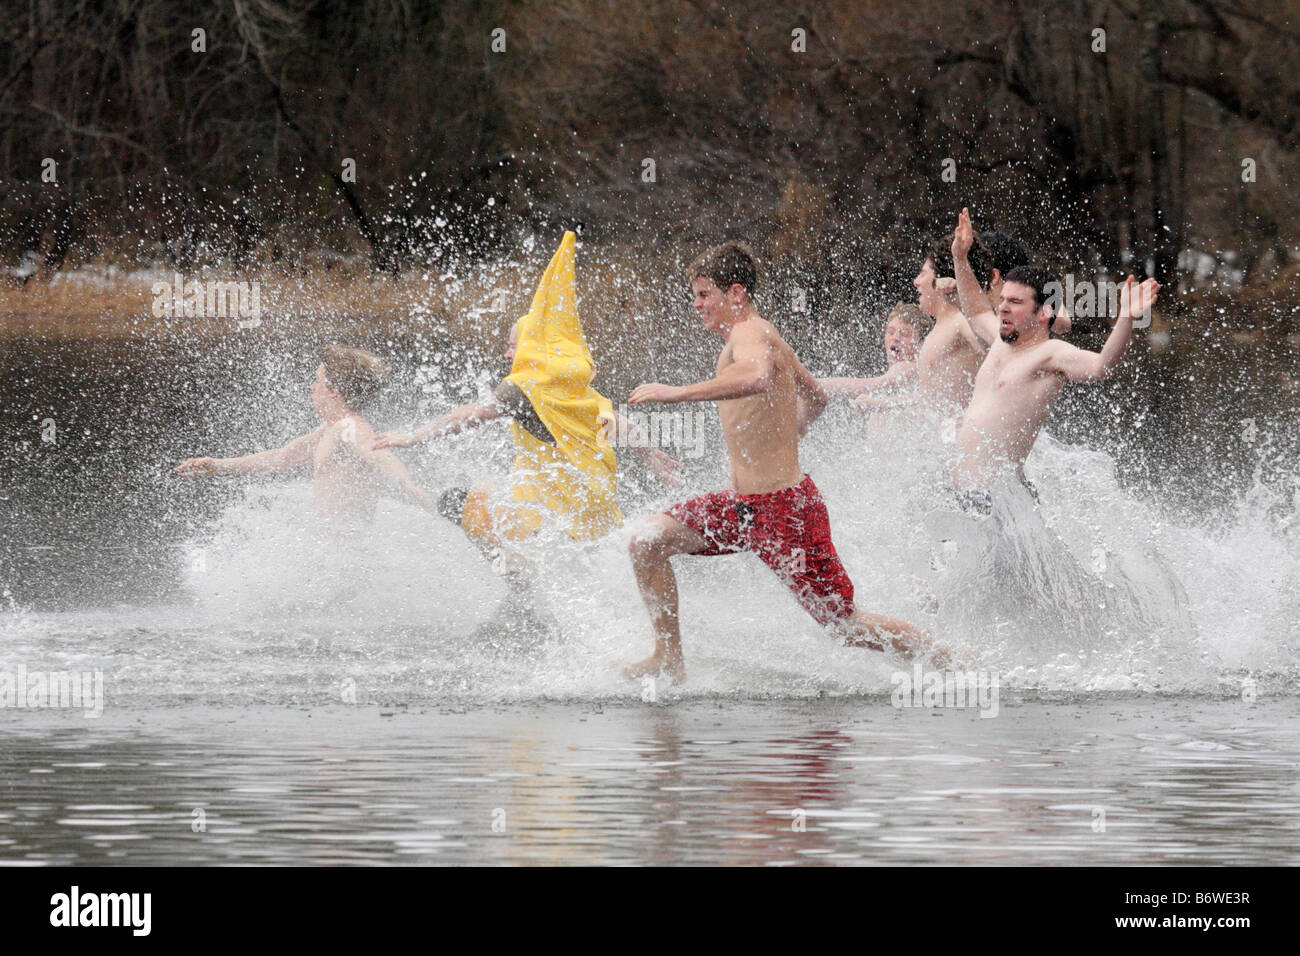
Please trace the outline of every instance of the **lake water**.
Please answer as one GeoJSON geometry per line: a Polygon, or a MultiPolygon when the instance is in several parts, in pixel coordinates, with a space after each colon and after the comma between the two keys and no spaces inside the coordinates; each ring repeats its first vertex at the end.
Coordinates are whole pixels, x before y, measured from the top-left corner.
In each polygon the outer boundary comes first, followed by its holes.
{"type": "Polygon", "coordinates": [[[887,697],[822,700],[687,699],[661,703],[535,703],[489,706],[190,706],[108,709],[98,721],[44,713],[6,716],[0,758],[0,862],[7,864],[704,864],[1300,864],[1300,724],[1296,701],[1084,697],[1003,702],[997,719],[981,719],[974,710],[895,709],[887,697]]]}

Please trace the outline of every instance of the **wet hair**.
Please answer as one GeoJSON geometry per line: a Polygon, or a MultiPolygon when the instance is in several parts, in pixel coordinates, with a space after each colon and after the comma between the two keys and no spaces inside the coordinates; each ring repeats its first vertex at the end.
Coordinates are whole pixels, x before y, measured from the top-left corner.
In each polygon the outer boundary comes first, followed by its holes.
{"type": "Polygon", "coordinates": [[[980,233],[977,238],[977,246],[982,247],[989,261],[991,269],[995,269],[1005,278],[1009,272],[1019,267],[1030,265],[1030,259],[1022,243],[1007,234],[994,230],[989,230],[980,233]]]}
{"type": "Polygon", "coordinates": [[[735,284],[740,284],[748,295],[753,295],[757,286],[758,272],[756,258],[748,245],[738,241],[729,241],[711,248],[698,257],[691,266],[689,279],[693,282],[697,278],[709,278],[720,290],[727,291],[735,284]]]}
{"type": "MultiPolygon", "coordinates": [[[[951,250],[953,238],[951,233],[938,237],[930,242],[923,252],[923,263],[927,259],[933,262],[937,278],[955,276],[955,266],[951,250]]],[[[993,264],[988,253],[977,239],[968,254],[968,261],[981,288],[987,289],[992,277],[993,264]]]]}
{"type": "Polygon", "coordinates": [[[1004,282],[1009,283],[1013,282],[1030,287],[1033,291],[1036,307],[1040,308],[1047,304],[1047,293],[1046,288],[1052,281],[1052,277],[1046,270],[1028,265],[1014,267],[1004,278],[1004,282]]]}
{"type": "Polygon", "coordinates": [[[951,252],[951,237],[940,236],[928,242],[921,250],[921,261],[923,266],[926,260],[933,262],[936,279],[945,276],[954,276],[955,268],[951,252]]]}
{"type": "Polygon", "coordinates": [[[919,338],[924,339],[928,333],[933,322],[915,303],[900,301],[893,306],[886,320],[886,324],[896,318],[901,320],[913,327],[919,338]]]}
{"type": "MultiPolygon", "coordinates": [[[[1004,279],[1009,272],[1017,267],[1029,265],[1030,259],[1022,243],[1005,233],[995,230],[988,230],[978,233],[968,255],[968,260],[981,287],[987,289],[992,279],[992,273],[995,268],[1004,279]]],[[[926,257],[933,261],[937,276],[951,276],[956,274],[951,253],[952,235],[947,234],[933,241],[925,252],[926,257]]]]}
{"type": "Polygon", "coordinates": [[[386,380],[390,370],[389,364],[372,353],[363,350],[335,345],[329,345],[322,350],[321,357],[327,383],[342,397],[350,408],[359,409],[366,407],[376,396],[386,380]]]}

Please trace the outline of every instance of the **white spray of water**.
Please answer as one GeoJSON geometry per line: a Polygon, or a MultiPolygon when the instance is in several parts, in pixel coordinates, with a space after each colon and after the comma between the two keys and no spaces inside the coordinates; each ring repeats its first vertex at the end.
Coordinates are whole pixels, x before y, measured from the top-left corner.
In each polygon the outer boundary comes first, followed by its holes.
{"type": "MultiPolygon", "coordinates": [[[[1107,455],[1041,438],[1025,469],[1042,495],[1037,509],[1017,484],[990,519],[960,512],[946,480],[942,442],[926,445],[917,422],[904,420],[868,428],[847,413],[830,416],[804,444],[804,462],[827,498],[835,541],[856,588],[858,605],[920,622],[980,667],[999,671],[1005,686],[1069,691],[1224,692],[1250,673],[1284,691],[1296,670],[1297,536],[1265,515],[1268,503],[1243,501],[1233,525],[1219,533],[1170,520],[1160,509],[1121,489],[1107,455]]],[[[526,547],[531,593],[510,600],[503,578],[455,527],[395,503],[385,504],[365,546],[349,556],[329,555],[311,534],[307,487],[300,485],[253,493],[226,513],[207,545],[209,565],[189,580],[203,612],[230,623],[325,622],[365,640],[422,633],[428,668],[440,669],[435,684],[490,699],[627,695],[644,689],[621,678],[615,665],[647,654],[653,639],[625,551],[635,517],[663,508],[672,495],[623,496],[629,524],[601,541],[582,546],[552,533],[526,547]]],[[[798,695],[884,692],[899,660],[838,645],[803,612],[774,576],[751,555],[677,560],[690,694],[798,695]]],[[[490,432],[430,449],[415,470],[430,487],[473,482],[505,464],[502,434],[490,432]]],[[[717,486],[719,470],[715,461],[693,473],[690,495],[717,486]]]]}
{"type": "MultiPolygon", "coordinates": [[[[648,654],[653,638],[626,549],[635,518],[724,483],[725,461],[715,424],[707,459],[687,462],[688,487],[675,493],[624,480],[620,501],[630,521],[606,539],[583,546],[551,532],[526,547],[530,592],[510,596],[506,579],[452,524],[395,501],[384,501],[366,536],[345,546],[318,533],[308,483],[301,478],[251,487],[175,558],[185,570],[185,600],[167,605],[37,615],[15,607],[0,615],[0,644],[6,659],[107,666],[109,694],[218,702],[342,699],[414,703],[643,696],[647,687],[621,678],[618,665],[648,654]]],[[[1300,609],[1300,515],[1261,482],[1218,528],[1178,517],[1120,486],[1108,455],[1041,437],[1025,469],[1042,496],[1037,509],[1017,485],[999,492],[1010,506],[985,519],[958,510],[948,481],[943,437],[902,410],[867,425],[847,408],[835,408],[805,438],[801,456],[827,500],[834,538],[862,607],[922,623],[976,666],[1000,673],[1003,687],[1079,692],[1226,693],[1254,680],[1259,693],[1295,693],[1300,609]]],[[[891,674],[909,665],[891,656],[840,646],[810,619],[767,568],[750,555],[676,560],[689,679],[680,692],[658,685],[654,694],[796,696],[889,692],[891,674]]],[[[504,429],[492,425],[406,456],[416,477],[431,492],[503,478],[512,458],[504,429]]],[[[434,389],[422,418],[449,403],[434,389]]]]}

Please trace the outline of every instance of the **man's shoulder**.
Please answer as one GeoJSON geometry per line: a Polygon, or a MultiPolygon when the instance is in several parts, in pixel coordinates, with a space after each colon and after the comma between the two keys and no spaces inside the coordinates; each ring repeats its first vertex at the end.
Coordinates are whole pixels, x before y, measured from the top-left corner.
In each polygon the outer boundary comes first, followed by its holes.
{"type": "Polygon", "coordinates": [[[930,352],[937,348],[949,346],[954,338],[960,334],[955,323],[950,319],[937,319],[922,341],[921,346],[922,351],[929,348],[930,352]]]}
{"type": "MultiPolygon", "coordinates": [[[[755,316],[736,326],[734,331],[744,336],[739,340],[751,344],[762,343],[770,348],[779,349],[789,349],[788,345],[779,331],[771,322],[759,316],[755,316]]],[[[734,335],[732,342],[738,341],[734,335]]]]}
{"type": "Polygon", "coordinates": [[[372,427],[362,415],[356,413],[343,417],[325,426],[323,436],[343,445],[356,445],[368,447],[369,439],[373,438],[374,434],[372,427]]]}
{"type": "Polygon", "coordinates": [[[755,314],[733,326],[733,338],[740,336],[750,338],[762,337],[772,335],[779,337],[777,330],[769,321],[755,314]]]}
{"type": "Polygon", "coordinates": [[[775,334],[775,330],[764,320],[758,317],[753,317],[733,325],[726,336],[725,343],[719,357],[721,360],[732,356],[737,347],[748,349],[761,345],[771,345],[770,336],[775,334]]]}
{"type": "Polygon", "coordinates": [[[1034,367],[1038,369],[1049,369],[1068,354],[1080,351],[1075,345],[1059,340],[1050,338],[1025,351],[1024,355],[1027,361],[1034,367]]]}
{"type": "Polygon", "coordinates": [[[939,362],[960,358],[967,354],[980,355],[965,339],[955,321],[950,319],[942,322],[938,322],[923,341],[918,353],[918,359],[921,364],[928,366],[939,362]]]}
{"type": "Polygon", "coordinates": [[[892,381],[899,378],[907,377],[913,375],[917,372],[919,363],[917,358],[912,360],[900,361],[888,367],[884,375],[886,379],[892,381]]]}
{"type": "Polygon", "coordinates": [[[1068,342],[1053,338],[1049,338],[1036,347],[1038,353],[1046,358],[1053,358],[1080,351],[1078,347],[1068,342]]]}

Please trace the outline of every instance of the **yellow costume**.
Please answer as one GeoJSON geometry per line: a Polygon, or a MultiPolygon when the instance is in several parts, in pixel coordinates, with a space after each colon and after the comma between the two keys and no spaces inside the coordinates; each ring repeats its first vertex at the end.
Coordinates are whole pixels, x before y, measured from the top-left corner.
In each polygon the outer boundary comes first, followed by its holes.
{"type": "Polygon", "coordinates": [[[510,426],[516,449],[511,496],[514,504],[493,505],[484,489],[470,491],[460,523],[468,533],[496,546],[502,539],[518,541],[538,531],[543,521],[539,505],[553,512],[569,535],[577,540],[592,540],[622,524],[622,516],[615,502],[617,461],[613,448],[604,435],[604,424],[615,419],[610,401],[591,388],[593,364],[576,310],[575,233],[566,232],[536,291],[529,313],[518,321],[518,338],[511,374],[506,378],[523,392],[556,443],[540,441],[514,421],[510,426]]]}

